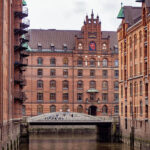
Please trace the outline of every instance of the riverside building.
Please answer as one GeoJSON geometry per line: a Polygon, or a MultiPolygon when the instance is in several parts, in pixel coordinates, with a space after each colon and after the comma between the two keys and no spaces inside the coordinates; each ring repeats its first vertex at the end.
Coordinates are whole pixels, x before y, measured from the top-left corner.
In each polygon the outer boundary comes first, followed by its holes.
{"type": "Polygon", "coordinates": [[[17,149],[19,144],[20,128],[20,124],[22,117],[22,103],[26,98],[25,94],[22,90],[25,84],[25,80],[23,77],[23,72],[27,64],[24,60],[28,55],[25,50],[27,48],[27,44],[28,40],[25,39],[23,35],[27,33],[27,29],[30,23],[28,19],[24,19],[28,16],[28,9],[25,0],[0,0],[0,54],[1,58],[0,59],[0,81],[1,85],[0,88],[0,149],[2,150],[17,149]]]}
{"type": "Polygon", "coordinates": [[[24,91],[25,91],[28,99],[25,102],[23,108],[23,112],[25,116],[34,116],[39,115],[44,113],[64,111],[62,112],[78,112],[93,115],[103,116],[118,115],[118,104],[119,98],[118,87],[119,89],[118,78],[119,74],[118,71],[118,58],[117,37],[117,33],[112,31],[101,31],[101,23],[98,15],[95,19],[93,12],[92,11],[91,17],[86,16],[83,27],[79,31],[69,30],[62,30],[48,29],[50,30],[34,29],[30,30],[28,35],[30,40],[29,44],[28,55],[29,53],[27,70],[25,73],[25,77],[27,81],[27,85],[24,91]]]}
{"type": "Polygon", "coordinates": [[[120,92],[119,110],[121,129],[122,134],[124,142],[129,141],[130,137],[135,137],[134,139],[135,143],[137,143],[142,146],[142,143],[146,142],[150,142],[150,103],[149,99],[150,99],[149,87],[150,82],[149,78],[150,72],[150,40],[149,36],[150,30],[150,0],[136,0],[136,2],[140,2],[142,5],[142,7],[136,7],[126,6],[122,7],[117,18],[122,19],[122,23],[120,25],[118,29],[118,35],[119,57],[119,94],[120,92]]]}

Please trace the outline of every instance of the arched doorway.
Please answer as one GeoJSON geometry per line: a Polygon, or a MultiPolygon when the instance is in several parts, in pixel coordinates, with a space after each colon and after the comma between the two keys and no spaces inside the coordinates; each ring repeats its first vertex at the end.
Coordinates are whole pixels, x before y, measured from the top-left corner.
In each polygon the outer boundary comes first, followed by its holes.
{"type": "Polygon", "coordinates": [[[88,110],[88,114],[94,116],[98,115],[97,114],[97,107],[95,106],[90,106],[88,110]]]}

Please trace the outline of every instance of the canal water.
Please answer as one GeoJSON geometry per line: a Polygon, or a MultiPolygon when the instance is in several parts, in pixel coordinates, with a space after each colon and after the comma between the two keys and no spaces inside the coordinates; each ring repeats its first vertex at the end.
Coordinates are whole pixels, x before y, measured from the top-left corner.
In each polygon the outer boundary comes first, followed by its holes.
{"type": "Polygon", "coordinates": [[[72,134],[68,135],[53,135],[37,134],[35,135],[30,135],[29,139],[29,143],[25,143],[20,146],[20,150],[130,150],[130,147],[124,144],[113,143],[102,143],[97,141],[97,139],[96,135],[87,135],[81,134],[83,135],[75,134],[77,135],[72,134]]]}

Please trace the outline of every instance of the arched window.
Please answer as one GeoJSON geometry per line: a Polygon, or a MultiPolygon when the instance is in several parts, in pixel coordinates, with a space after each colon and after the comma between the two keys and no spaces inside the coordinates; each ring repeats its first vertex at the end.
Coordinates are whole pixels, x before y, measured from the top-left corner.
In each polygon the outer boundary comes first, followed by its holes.
{"type": "Polygon", "coordinates": [[[141,80],[140,82],[140,96],[142,96],[143,92],[143,84],[141,80]]]}
{"type": "Polygon", "coordinates": [[[114,89],[117,90],[119,89],[119,83],[120,82],[116,81],[114,83],[114,89]]]}
{"type": "Polygon", "coordinates": [[[102,112],[103,114],[107,114],[108,113],[108,109],[106,105],[105,104],[102,108],[102,112]]]}
{"type": "Polygon", "coordinates": [[[50,108],[50,112],[56,112],[56,106],[55,105],[51,105],[50,108]]]}
{"type": "Polygon", "coordinates": [[[82,82],[81,80],[77,82],[77,87],[78,89],[82,89],[83,87],[83,80],[82,82]]]}
{"type": "Polygon", "coordinates": [[[132,98],[133,94],[133,86],[131,82],[130,84],[130,95],[132,98]]]}
{"type": "Polygon", "coordinates": [[[134,45],[138,44],[137,43],[137,35],[135,33],[134,38],[134,45]]]}
{"type": "Polygon", "coordinates": [[[107,67],[108,64],[107,59],[103,59],[103,62],[102,63],[103,67],[107,67]]]}
{"type": "Polygon", "coordinates": [[[37,88],[43,88],[43,81],[42,80],[38,80],[37,83],[37,88]]]}
{"type": "Polygon", "coordinates": [[[121,54],[123,51],[123,47],[121,42],[120,48],[121,46],[120,50],[121,48],[121,54]]]}
{"type": "Polygon", "coordinates": [[[40,56],[37,60],[37,64],[40,65],[44,64],[43,63],[43,60],[40,56]]]}
{"type": "Polygon", "coordinates": [[[50,83],[50,88],[56,88],[56,81],[55,80],[51,80],[50,83]]]}
{"type": "Polygon", "coordinates": [[[114,63],[114,66],[117,67],[118,67],[119,61],[118,63],[118,59],[116,59],[114,63]]]}
{"type": "Polygon", "coordinates": [[[134,95],[137,96],[138,92],[138,85],[136,81],[134,84],[134,95]]]}
{"type": "Polygon", "coordinates": [[[90,88],[96,88],[96,82],[92,80],[91,82],[90,80],[90,88]]]}
{"type": "Polygon", "coordinates": [[[77,63],[78,66],[83,66],[83,59],[82,58],[78,58],[77,63]]]}
{"type": "Polygon", "coordinates": [[[143,104],[141,99],[140,104],[140,114],[142,117],[143,111],[143,104]]]}
{"type": "Polygon", "coordinates": [[[142,31],[140,31],[139,34],[139,40],[141,44],[142,41],[142,31]]]}
{"type": "Polygon", "coordinates": [[[90,59],[90,66],[96,66],[96,62],[94,58],[90,59]]]}
{"type": "Polygon", "coordinates": [[[103,80],[102,85],[103,90],[108,90],[108,81],[104,81],[103,80]]]}
{"type": "Polygon", "coordinates": [[[64,66],[68,66],[68,58],[65,57],[63,60],[63,62],[64,66]]]}
{"type": "Polygon", "coordinates": [[[119,113],[119,106],[117,104],[114,108],[114,113],[119,113]]]}
{"type": "Polygon", "coordinates": [[[105,50],[107,49],[107,47],[106,43],[103,43],[102,45],[102,49],[105,50]]]}
{"type": "Polygon", "coordinates": [[[132,43],[133,45],[132,40],[132,38],[130,36],[129,41],[130,48],[132,48],[132,43]]]}
{"type": "Polygon", "coordinates": [[[55,58],[51,58],[50,61],[50,65],[55,66],[56,64],[56,59],[55,58]]]}
{"type": "Polygon", "coordinates": [[[24,104],[22,107],[22,115],[25,116],[26,114],[26,106],[24,104]]]}
{"type": "Polygon", "coordinates": [[[123,103],[121,103],[121,115],[123,115],[123,103]]]}
{"type": "Polygon", "coordinates": [[[37,114],[39,115],[43,114],[43,106],[42,105],[38,105],[37,108],[37,114]]]}
{"type": "Polygon", "coordinates": [[[133,114],[133,106],[131,101],[130,103],[130,116],[134,115],[133,114]]]}
{"type": "Polygon", "coordinates": [[[67,105],[63,105],[62,108],[63,113],[64,112],[68,112],[69,110],[69,106],[67,105]]]}
{"type": "Polygon", "coordinates": [[[66,79],[64,82],[63,80],[63,89],[68,89],[69,87],[69,83],[66,79]]]}
{"type": "Polygon", "coordinates": [[[77,108],[77,112],[79,113],[83,113],[83,106],[81,105],[80,104],[77,108]]]}

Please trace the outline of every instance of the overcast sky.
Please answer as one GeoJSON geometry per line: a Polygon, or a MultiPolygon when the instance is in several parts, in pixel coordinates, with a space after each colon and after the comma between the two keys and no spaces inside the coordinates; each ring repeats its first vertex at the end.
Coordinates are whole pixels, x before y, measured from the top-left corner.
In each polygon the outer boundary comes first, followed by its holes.
{"type": "Polygon", "coordinates": [[[120,23],[120,22],[121,21],[116,18],[119,11],[121,7],[121,2],[123,2],[123,5],[137,6],[141,6],[141,4],[135,2],[135,0],[26,0],[29,10],[30,28],[34,28],[39,29],[39,28],[44,29],[55,29],[76,30],[80,30],[82,26],[85,19],[86,14],[90,15],[91,14],[91,10],[93,9],[95,17],[98,15],[96,14],[98,14],[102,23],[102,30],[115,31],[120,23]]]}

